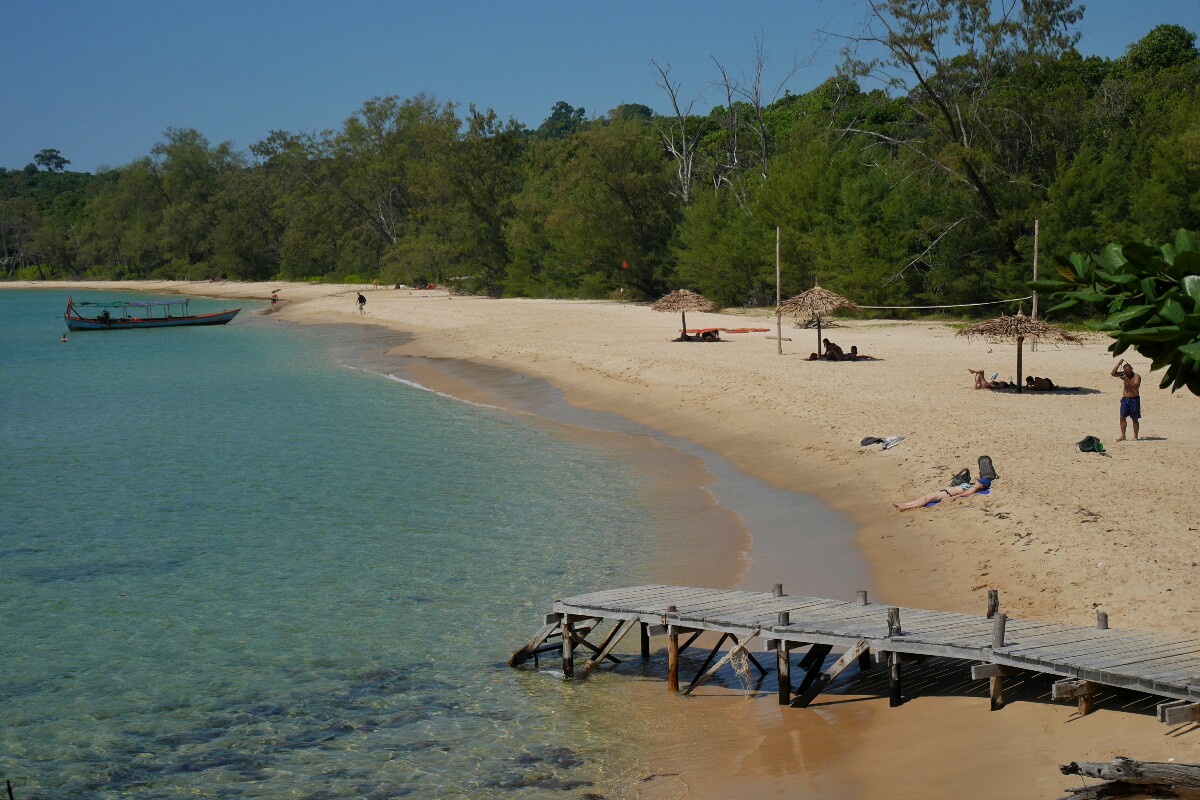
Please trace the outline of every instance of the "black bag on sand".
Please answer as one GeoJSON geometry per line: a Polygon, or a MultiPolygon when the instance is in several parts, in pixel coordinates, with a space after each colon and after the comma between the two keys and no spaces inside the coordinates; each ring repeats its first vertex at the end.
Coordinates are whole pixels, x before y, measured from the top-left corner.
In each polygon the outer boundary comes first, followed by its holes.
{"type": "Polygon", "coordinates": [[[990,456],[984,455],[980,457],[978,462],[980,478],[992,481],[997,480],[998,476],[995,470],[990,456]]]}
{"type": "Polygon", "coordinates": [[[877,437],[869,436],[861,440],[860,445],[861,447],[865,447],[874,444],[879,443],[885,441],[882,439],[877,437]]]}
{"type": "Polygon", "coordinates": [[[951,485],[968,484],[972,482],[971,475],[969,468],[964,468],[951,479],[951,485]]]}
{"type": "Polygon", "coordinates": [[[1077,443],[1077,449],[1081,452],[1089,452],[1104,453],[1106,449],[1098,437],[1089,435],[1077,443]]]}

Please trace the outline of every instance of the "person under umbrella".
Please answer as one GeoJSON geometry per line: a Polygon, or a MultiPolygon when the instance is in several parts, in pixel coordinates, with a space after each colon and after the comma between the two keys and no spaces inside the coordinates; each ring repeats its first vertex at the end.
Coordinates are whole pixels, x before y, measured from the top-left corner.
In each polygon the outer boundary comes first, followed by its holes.
{"type": "Polygon", "coordinates": [[[650,308],[655,311],[668,312],[680,311],[682,319],[682,327],[681,336],[673,341],[694,341],[687,333],[686,320],[686,311],[708,312],[716,308],[715,304],[700,294],[686,289],[679,289],[659,299],[650,308]]]}

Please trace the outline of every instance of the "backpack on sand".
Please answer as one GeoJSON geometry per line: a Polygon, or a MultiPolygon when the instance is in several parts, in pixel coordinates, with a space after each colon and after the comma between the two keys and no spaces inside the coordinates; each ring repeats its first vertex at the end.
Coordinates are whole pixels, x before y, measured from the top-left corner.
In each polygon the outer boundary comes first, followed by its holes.
{"type": "Polygon", "coordinates": [[[1081,452],[1086,452],[1105,453],[1105,447],[1098,437],[1089,435],[1077,443],[1077,449],[1081,452]]]}

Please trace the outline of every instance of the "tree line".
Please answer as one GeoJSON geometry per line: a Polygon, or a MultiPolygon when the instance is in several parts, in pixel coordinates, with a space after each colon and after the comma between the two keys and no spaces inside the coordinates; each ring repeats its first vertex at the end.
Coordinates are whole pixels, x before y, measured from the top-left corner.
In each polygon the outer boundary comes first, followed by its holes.
{"type": "Polygon", "coordinates": [[[882,0],[871,5],[869,25],[849,40],[839,71],[811,92],[770,98],[764,89],[761,46],[749,80],[736,81],[717,63],[722,102],[700,114],[669,65],[653,64],[669,113],[629,103],[598,117],[560,101],[535,130],[486,110],[421,96],[370,99],[335,131],[273,132],[243,153],[190,129],[170,129],[148,155],[120,168],[78,174],[57,150],[44,150],[24,170],[0,170],[0,259],[8,279],[217,279],[446,284],[496,296],[648,299],[684,286],[724,305],[774,305],[776,227],[781,228],[784,292],[806,289],[814,280],[865,305],[920,305],[981,302],[1027,295],[1033,256],[1033,221],[1039,219],[1042,254],[1094,251],[1113,241],[1170,240],[1178,228],[1200,230],[1200,62],[1195,33],[1173,23],[1158,26],[1116,59],[1081,55],[1073,32],[1083,13],[1071,0],[1041,0],[1001,15],[988,0],[882,0]]]}

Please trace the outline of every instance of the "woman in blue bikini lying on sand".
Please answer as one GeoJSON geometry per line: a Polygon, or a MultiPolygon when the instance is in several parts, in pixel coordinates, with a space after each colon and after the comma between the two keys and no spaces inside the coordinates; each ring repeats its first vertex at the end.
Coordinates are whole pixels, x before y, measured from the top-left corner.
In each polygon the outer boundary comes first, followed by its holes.
{"type": "Polygon", "coordinates": [[[904,504],[892,504],[900,511],[910,510],[946,500],[951,500],[969,496],[982,491],[987,491],[990,487],[991,480],[986,478],[980,478],[969,484],[964,484],[941,489],[904,504]]]}

